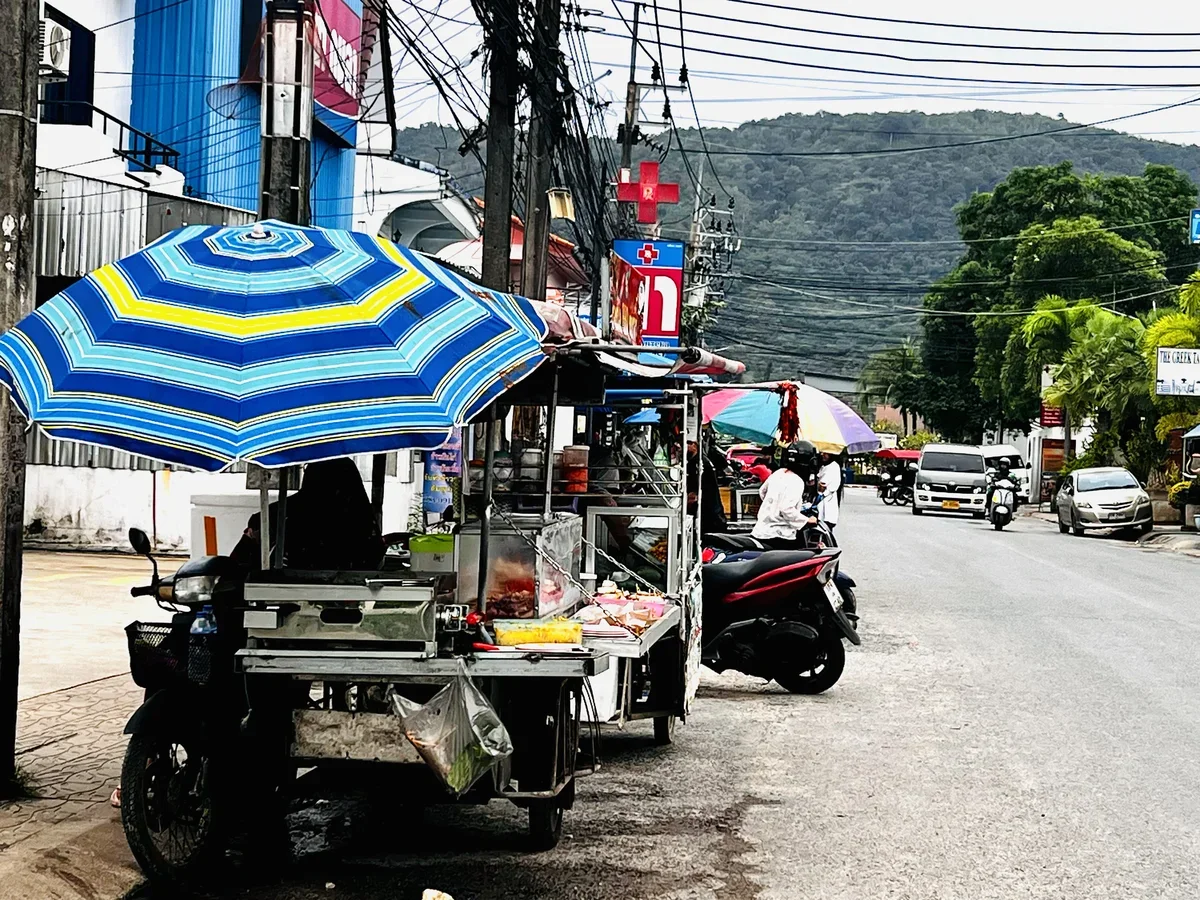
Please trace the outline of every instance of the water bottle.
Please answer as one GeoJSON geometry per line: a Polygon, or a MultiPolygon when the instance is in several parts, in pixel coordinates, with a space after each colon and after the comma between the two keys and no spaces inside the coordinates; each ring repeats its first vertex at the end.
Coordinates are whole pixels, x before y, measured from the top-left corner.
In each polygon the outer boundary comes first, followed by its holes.
{"type": "Polygon", "coordinates": [[[212,605],[204,605],[193,621],[190,627],[190,633],[194,635],[204,635],[216,633],[217,628],[213,613],[212,605]]]}

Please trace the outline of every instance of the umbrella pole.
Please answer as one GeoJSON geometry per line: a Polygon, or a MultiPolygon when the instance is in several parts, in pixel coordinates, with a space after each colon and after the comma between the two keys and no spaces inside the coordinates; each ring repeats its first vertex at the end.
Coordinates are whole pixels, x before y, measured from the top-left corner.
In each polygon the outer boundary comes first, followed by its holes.
{"type": "Polygon", "coordinates": [[[277,507],[277,535],[275,543],[275,566],[280,569],[284,569],[284,561],[286,534],[288,490],[290,479],[290,469],[286,467],[279,470],[279,489],[277,507]]]}
{"type": "Polygon", "coordinates": [[[553,449],[559,391],[559,367],[555,365],[553,377],[553,383],[550,404],[547,410],[547,428],[545,448],[543,460],[545,468],[544,473],[545,496],[544,501],[544,515],[548,517],[551,513],[552,505],[553,473],[553,449]]]}
{"type": "Polygon", "coordinates": [[[482,491],[482,504],[480,516],[480,541],[477,594],[477,611],[482,617],[486,612],[486,592],[488,576],[488,563],[494,478],[496,423],[493,410],[485,428],[484,469],[482,491]]]}
{"type": "Polygon", "coordinates": [[[260,564],[262,570],[269,570],[271,565],[270,554],[270,539],[271,533],[269,515],[270,498],[266,470],[262,470],[262,478],[259,489],[259,503],[260,525],[259,533],[260,547],[260,564]]]}

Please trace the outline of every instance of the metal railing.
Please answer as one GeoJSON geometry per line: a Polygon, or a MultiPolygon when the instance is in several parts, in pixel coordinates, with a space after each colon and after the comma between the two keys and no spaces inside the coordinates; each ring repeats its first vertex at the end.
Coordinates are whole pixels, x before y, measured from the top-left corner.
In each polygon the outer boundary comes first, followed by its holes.
{"type": "Polygon", "coordinates": [[[74,100],[40,99],[40,122],[47,124],[86,124],[97,128],[97,116],[101,132],[107,136],[112,128],[116,138],[115,153],[142,171],[153,172],[159,164],[174,166],[180,155],[178,150],[97,107],[89,101],[74,100]]]}

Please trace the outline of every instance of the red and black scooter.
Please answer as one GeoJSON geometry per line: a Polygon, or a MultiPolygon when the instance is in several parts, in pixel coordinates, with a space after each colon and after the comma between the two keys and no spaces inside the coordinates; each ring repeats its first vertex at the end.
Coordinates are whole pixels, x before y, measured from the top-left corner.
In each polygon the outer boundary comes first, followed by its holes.
{"type": "Polygon", "coordinates": [[[830,688],[840,679],[845,663],[844,639],[856,645],[862,642],[843,609],[844,598],[835,580],[841,550],[831,548],[812,551],[768,551],[743,561],[710,563],[703,566],[703,664],[718,672],[734,669],[748,675],[774,680],[793,693],[818,694],[830,688]]]}

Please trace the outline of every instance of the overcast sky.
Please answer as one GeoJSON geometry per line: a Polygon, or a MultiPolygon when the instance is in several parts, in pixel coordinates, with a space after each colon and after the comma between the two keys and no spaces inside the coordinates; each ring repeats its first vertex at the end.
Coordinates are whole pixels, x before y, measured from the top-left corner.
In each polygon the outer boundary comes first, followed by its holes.
{"type": "MultiPolygon", "coordinates": [[[[969,4],[939,0],[899,3],[876,0],[795,0],[807,9],[956,24],[1103,32],[1162,32],[1168,37],[1094,36],[973,30],[867,21],[798,11],[786,0],[683,0],[686,56],[700,119],[705,126],[728,126],[787,113],[901,111],[947,112],[980,108],[1063,116],[1075,122],[1098,122],[1200,97],[1200,48],[1200,37],[1179,35],[1184,30],[1200,33],[1200,18],[1180,2],[1121,3],[1074,0],[1010,0],[1001,4],[969,4]],[[931,79],[916,76],[1025,82],[1008,84],[931,79]],[[914,39],[962,44],[958,46],[912,43],[914,39]],[[1032,85],[1027,82],[1076,83],[1081,86],[1032,85]],[[924,60],[908,61],[869,54],[878,53],[924,60]],[[1042,49],[985,49],[988,44],[1020,48],[1042,49]],[[886,74],[850,73],[847,68],[886,74]],[[996,65],[999,61],[1037,65],[996,65]]],[[[615,132],[616,109],[623,104],[631,38],[617,11],[631,21],[633,8],[629,0],[591,0],[583,5],[596,12],[583,21],[597,31],[587,34],[587,51],[601,97],[612,100],[609,132],[615,132]]],[[[475,22],[468,0],[393,0],[396,13],[435,52],[462,63],[479,46],[481,29],[432,16],[475,22]]],[[[650,55],[661,56],[668,83],[676,83],[681,62],[679,0],[658,0],[658,31],[653,3],[643,6],[639,80],[649,80],[650,55]]],[[[401,125],[454,121],[412,57],[405,57],[397,79],[398,113],[401,125]]],[[[1115,122],[1106,127],[1177,143],[1200,143],[1200,103],[1115,122]]],[[[450,82],[482,111],[483,82],[478,59],[450,82]]],[[[685,95],[672,103],[680,127],[696,121],[685,95]]],[[[578,42],[564,40],[564,53],[583,60],[578,42]]],[[[646,103],[656,117],[662,104],[646,103]]]]}

